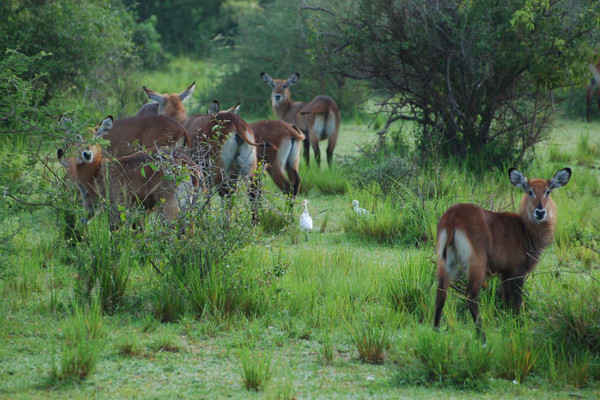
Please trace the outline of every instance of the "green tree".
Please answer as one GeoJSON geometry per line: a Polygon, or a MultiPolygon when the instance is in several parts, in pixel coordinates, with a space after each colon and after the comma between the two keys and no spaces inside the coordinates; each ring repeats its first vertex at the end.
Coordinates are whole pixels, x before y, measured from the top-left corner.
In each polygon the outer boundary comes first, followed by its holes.
{"type": "Polygon", "coordinates": [[[464,158],[469,157],[479,165],[499,165],[510,162],[524,162],[536,143],[544,138],[544,130],[553,112],[551,90],[588,77],[586,64],[598,42],[600,4],[596,2],[567,0],[530,0],[522,2],[507,2],[502,0],[404,1],[382,0],[360,0],[353,4],[329,9],[308,5],[302,7],[313,19],[315,45],[319,52],[315,54],[320,64],[345,76],[368,82],[383,100],[383,108],[388,113],[389,121],[404,120],[417,122],[417,138],[423,154],[439,154],[464,158]]]}
{"type": "MultiPolygon", "coordinates": [[[[156,57],[158,40],[151,21],[141,24],[136,24],[130,11],[126,10],[121,2],[105,0],[80,1],[76,0],[50,1],[19,0],[0,1],[0,58],[7,49],[15,49],[27,56],[34,56],[44,51],[48,56],[29,66],[27,77],[32,78],[39,76],[46,85],[44,102],[72,85],[84,87],[109,78],[102,73],[107,70],[113,72],[116,66],[136,66],[140,58],[144,60],[156,57]]],[[[107,82],[101,82],[104,88],[107,82]]]]}

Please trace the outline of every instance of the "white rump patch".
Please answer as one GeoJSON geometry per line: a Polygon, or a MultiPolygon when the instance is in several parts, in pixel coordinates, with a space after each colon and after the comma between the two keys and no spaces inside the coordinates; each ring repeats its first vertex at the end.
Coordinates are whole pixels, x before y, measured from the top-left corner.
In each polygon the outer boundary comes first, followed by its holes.
{"type": "Polygon", "coordinates": [[[315,117],[313,124],[313,132],[315,133],[316,137],[320,140],[324,139],[327,136],[325,136],[323,131],[325,126],[325,119],[323,115],[318,113],[315,117]]]}
{"type": "Polygon", "coordinates": [[[446,244],[447,236],[447,234],[446,229],[444,229],[439,233],[438,238],[437,248],[438,258],[442,258],[444,248],[446,244]]]}
{"type": "Polygon", "coordinates": [[[335,130],[336,126],[336,116],[334,112],[329,112],[329,113],[325,128],[325,133],[327,138],[331,136],[335,130]]]}
{"type": "Polygon", "coordinates": [[[249,144],[245,142],[239,147],[239,153],[235,161],[239,169],[240,176],[244,178],[248,178],[251,174],[254,167],[256,163],[256,147],[249,144]]]}
{"type": "Polygon", "coordinates": [[[231,132],[223,144],[221,148],[220,159],[221,157],[222,167],[225,171],[229,171],[231,167],[238,150],[238,145],[235,138],[236,132],[231,132]]]}
{"type": "MultiPolygon", "coordinates": [[[[453,243],[447,248],[446,255],[446,263],[445,267],[450,278],[451,281],[461,272],[465,275],[467,275],[469,271],[469,266],[473,251],[470,243],[464,232],[458,229],[455,229],[453,243]]],[[[442,254],[447,241],[447,233],[445,229],[439,234],[438,245],[438,254],[441,258],[442,254]]]]}
{"type": "Polygon", "coordinates": [[[289,141],[291,144],[288,156],[286,162],[285,166],[286,168],[290,168],[294,167],[300,155],[300,141],[298,140],[290,139],[289,141]]]}
{"type": "Polygon", "coordinates": [[[277,154],[277,162],[280,169],[282,170],[286,167],[290,154],[292,147],[292,140],[289,138],[285,138],[280,145],[277,154]]]}

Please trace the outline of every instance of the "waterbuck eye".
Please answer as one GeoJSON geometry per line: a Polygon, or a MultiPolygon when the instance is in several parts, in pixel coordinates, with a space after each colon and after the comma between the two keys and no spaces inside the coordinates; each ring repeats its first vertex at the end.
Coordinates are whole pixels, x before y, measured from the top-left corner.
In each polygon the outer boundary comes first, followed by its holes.
{"type": "Polygon", "coordinates": [[[545,193],[545,197],[550,196],[548,195],[552,192],[548,189],[546,189],[545,193]]]}
{"type": "Polygon", "coordinates": [[[531,197],[535,197],[533,190],[530,189],[528,192],[528,193],[531,197]]]}

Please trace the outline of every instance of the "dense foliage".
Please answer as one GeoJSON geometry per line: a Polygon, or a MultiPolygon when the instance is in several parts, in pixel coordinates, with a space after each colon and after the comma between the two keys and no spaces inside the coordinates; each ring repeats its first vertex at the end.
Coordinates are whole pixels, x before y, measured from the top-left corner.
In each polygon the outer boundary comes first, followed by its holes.
{"type": "MultiPolygon", "coordinates": [[[[161,42],[166,50],[174,54],[181,54],[198,57],[206,56],[211,48],[211,41],[219,34],[228,32],[235,26],[233,15],[228,8],[227,0],[174,0],[162,1],[158,0],[148,1],[138,1],[126,0],[125,3],[136,8],[139,21],[155,21],[156,29],[162,38],[161,42]]],[[[245,4],[254,2],[241,2],[245,4]]]]}
{"type": "Polygon", "coordinates": [[[40,2],[28,0],[15,0],[0,3],[0,57],[4,57],[4,51],[16,49],[27,56],[34,56],[43,51],[49,55],[28,67],[27,79],[39,76],[47,86],[44,100],[63,92],[72,84],[79,87],[105,85],[115,67],[123,65],[135,66],[141,56],[143,60],[151,61],[160,49],[155,48],[157,37],[151,24],[136,25],[131,14],[120,3],[103,0],[84,2],[69,0],[57,2],[40,2]],[[136,43],[132,42],[135,33],[136,43]],[[96,80],[90,79],[93,74],[96,80]]]}
{"type": "Polygon", "coordinates": [[[582,81],[588,76],[587,61],[598,43],[599,3],[566,0],[513,2],[495,0],[473,1],[424,1],[362,0],[347,6],[335,6],[331,9],[309,6],[302,7],[314,17],[315,47],[314,55],[332,71],[355,79],[367,81],[384,99],[383,106],[391,121],[401,120],[417,122],[417,139],[424,154],[437,154],[476,158],[478,162],[486,166],[525,161],[536,143],[544,138],[544,129],[554,111],[550,89],[582,81]]]}

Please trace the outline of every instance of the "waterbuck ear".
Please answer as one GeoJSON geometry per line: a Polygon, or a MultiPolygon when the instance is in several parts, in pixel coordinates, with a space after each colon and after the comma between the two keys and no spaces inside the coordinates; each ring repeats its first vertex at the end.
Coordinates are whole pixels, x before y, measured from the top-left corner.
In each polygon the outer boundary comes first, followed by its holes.
{"type": "Polygon", "coordinates": [[[69,163],[68,159],[64,158],[65,154],[63,150],[62,149],[58,149],[57,152],[57,157],[59,160],[59,162],[63,167],[68,168],[69,164],[69,163]]]}
{"type": "Polygon", "coordinates": [[[143,89],[147,95],[149,99],[157,102],[161,104],[162,106],[166,102],[166,98],[164,96],[157,92],[148,88],[145,86],[143,86],[143,89]]]}
{"type": "Polygon", "coordinates": [[[571,169],[567,167],[557,172],[550,182],[550,190],[566,185],[569,181],[572,173],[571,169]]]}
{"type": "Polygon", "coordinates": [[[183,102],[190,98],[192,95],[195,88],[195,82],[193,82],[186,90],[179,94],[179,97],[182,102],[183,102]]]}
{"type": "Polygon", "coordinates": [[[95,137],[99,137],[106,134],[112,129],[113,123],[113,116],[109,116],[102,120],[100,126],[96,132],[95,137]]]}
{"type": "Polygon", "coordinates": [[[508,171],[509,178],[511,182],[514,186],[518,187],[526,191],[530,188],[529,187],[527,180],[523,174],[521,172],[514,168],[510,168],[508,171]]]}
{"type": "Polygon", "coordinates": [[[220,105],[218,101],[214,99],[210,106],[208,112],[213,115],[218,114],[220,110],[220,105]]]}
{"type": "Polygon", "coordinates": [[[292,74],[285,83],[285,84],[281,87],[286,88],[294,84],[298,81],[300,75],[297,71],[296,73],[292,74]]]}
{"type": "Polygon", "coordinates": [[[241,103],[238,103],[226,111],[237,115],[240,108],[241,103]]]}
{"type": "Polygon", "coordinates": [[[261,77],[264,83],[274,88],[276,87],[276,85],[272,78],[266,73],[265,72],[261,72],[261,77]]]}

